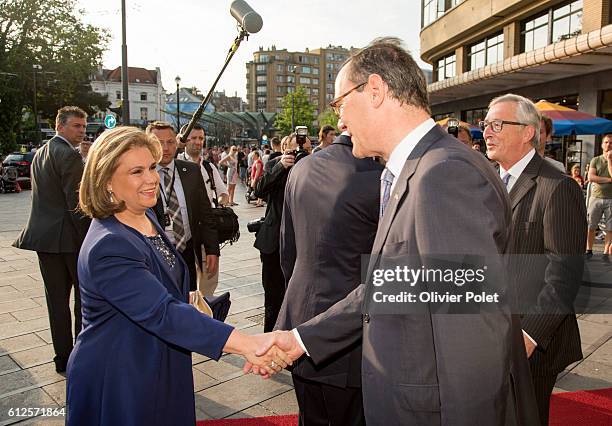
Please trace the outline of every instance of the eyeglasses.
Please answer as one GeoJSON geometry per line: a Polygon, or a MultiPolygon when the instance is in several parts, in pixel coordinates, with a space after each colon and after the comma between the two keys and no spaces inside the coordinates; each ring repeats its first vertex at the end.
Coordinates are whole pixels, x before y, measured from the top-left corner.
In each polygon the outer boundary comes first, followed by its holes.
{"type": "Polygon", "coordinates": [[[491,126],[491,128],[494,133],[498,133],[502,131],[504,124],[513,125],[527,126],[530,124],[525,123],[510,121],[496,119],[491,121],[479,121],[479,128],[484,132],[487,126],[491,126]]]}
{"type": "Polygon", "coordinates": [[[334,99],[329,103],[329,105],[332,109],[336,115],[340,116],[341,109],[343,104],[341,103],[340,102],[351,93],[354,91],[359,89],[367,84],[367,81],[366,81],[354,87],[348,91],[334,99]]]}

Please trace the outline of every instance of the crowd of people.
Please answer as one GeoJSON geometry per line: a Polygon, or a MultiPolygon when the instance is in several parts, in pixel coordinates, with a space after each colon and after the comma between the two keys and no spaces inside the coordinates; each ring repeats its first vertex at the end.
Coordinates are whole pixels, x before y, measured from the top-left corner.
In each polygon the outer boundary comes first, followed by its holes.
{"type": "Polygon", "coordinates": [[[558,373],[582,357],[580,336],[572,303],[581,284],[585,245],[590,259],[596,230],[604,216],[607,230],[603,258],[606,262],[612,236],[612,134],[602,137],[602,155],[593,158],[585,180],[573,167],[570,176],[542,152],[554,129],[529,99],[509,93],[492,99],[482,126],[484,146],[473,142],[470,129],[459,127],[456,138],[432,121],[423,73],[398,39],[384,38],[353,54],[342,67],[335,82],[336,97],[330,104],[340,119],[338,127],[322,126],[314,153],[309,139],[294,133],[260,147],[205,147],[206,130],[196,124],[182,139],[168,122],[152,122],[144,131],[126,126],[102,132],[91,146],[76,150],[85,138],[86,112],[74,106],[58,110],[55,137],[37,151],[32,164],[32,207],[29,221],[14,246],[36,251],[45,287],[57,372],[67,372],[67,424],[195,424],[191,352],[197,352],[218,361],[224,351],[244,356],[245,370],[268,377],[290,366],[302,425],[408,424],[474,424],[519,425],[548,424],[549,399],[558,373]],[[371,303],[372,271],[385,265],[385,259],[424,259],[433,255],[483,257],[512,255],[521,261],[494,287],[505,297],[480,311],[438,313],[426,302],[417,313],[381,311],[371,303]],[[264,334],[250,336],[201,312],[191,303],[197,291],[211,297],[217,288],[220,254],[219,238],[211,217],[213,208],[236,205],[236,185],[250,186],[258,205],[267,207],[256,233],[254,246],[260,253],[264,294],[264,334]],[[591,184],[587,204],[582,191],[587,179],[591,184]],[[73,313],[69,306],[71,292],[76,300],[73,313]]]}

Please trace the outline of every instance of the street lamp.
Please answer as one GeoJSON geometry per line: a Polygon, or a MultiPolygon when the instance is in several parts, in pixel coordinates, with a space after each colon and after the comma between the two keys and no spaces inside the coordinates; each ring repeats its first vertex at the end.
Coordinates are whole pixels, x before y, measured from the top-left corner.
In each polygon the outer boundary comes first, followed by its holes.
{"type": "Polygon", "coordinates": [[[292,105],[291,126],[292,132],[295,127],[294,120],[295,122],[294,101],[295,91],[297,87],[296,74],[297,67],[295,64],[292,68],[291,72],[293,73],[294,78],[294,82],[292,94],[292,105]]]}
{"type": "Polygon", "coordinates": [[[176,87],[176,102],[177,106],[176,115],[177,129],[177,133],[181,132],[180,131],[180,92],[179,94],[181,78],[178,75],[175,79],[176,87]]]}
{"type": "Polygon", "coordinates": [[[34,141],[36,145],[40,144],[39,124],[38,122],[37,99],[36,72],[42,70],[42,66],[37,64],[32,65],[33,69],[33,111],[34,117],[35,135],[35,139],[34,141]]]}

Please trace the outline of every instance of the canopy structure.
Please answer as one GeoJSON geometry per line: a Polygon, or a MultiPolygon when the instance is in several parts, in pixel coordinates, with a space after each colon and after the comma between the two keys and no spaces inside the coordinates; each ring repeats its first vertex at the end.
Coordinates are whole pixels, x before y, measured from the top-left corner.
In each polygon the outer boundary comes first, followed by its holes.
{"type": "MultiPolygon", "coordinates": [[[[481,139],[483,138],[481,129],[476,126],[469,123],[463,121],[459,121],[459,124],[470,129],[471,134],[473,139],[481,139]]],[[[447,117],[436,122],[436,123],[445,128],[448,126],[448,120],[452,118],[453,117],[447,117]]]]}
{"type": "Polygon", "coordinates": [[[540,113],[548,117],[553,120],[554,132],[554,136],[577,135],[592,135],[612,133],[612,121],[556,104],[543,100],[541,100],[535,104],[540,113]]]}

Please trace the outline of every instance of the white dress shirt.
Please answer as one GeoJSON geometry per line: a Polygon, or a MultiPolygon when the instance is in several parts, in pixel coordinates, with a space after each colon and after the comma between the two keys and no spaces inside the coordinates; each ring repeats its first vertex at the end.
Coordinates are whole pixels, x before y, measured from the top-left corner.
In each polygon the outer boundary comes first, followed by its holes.
{"type": "Polygon", "coordinates": [[[408,133],[392,151],[386,164],[386,168],[393,174],[394,180],[391,189],[391,194],[396,184],[397,179],[400,175],[403,168],[410,154],[418,143],[436,124],[432,118],[426,120],[408,133]]]}
{"type": "MultiPolygon", "coordinates": [[[[176,171],[176,177],[174,181],[173,189],[176,193],[181,213],[185,235],[185,241],[189,241],[192,236],[189,223],[189,219],[185,196],[182,184],[174,159],[166,166],[169,170],[170,180],[176,171]]],[[[165,173],[161,170],[165,167],[158,164],[156,168],[160,176],[161,194],[160,193],[165,211],[166,207],[166,197],[169,195],[164,193],[166,185],[165,178],[165,173]]],[[[170,231],[165,233],[173,244],[177,244],[174,240],[174,233],[170,231]]]]}
{"type": "MultiPolygon", "coordinates": [[[[227,188],[221,177],[221,176],[216,166],[211,162],[209,162],[211,168],[216,190],[218,196],[225,195],[229,195],[227,188]]],[[[205,183],[207,194],[211,204],[211,207],[215,207],[213,200],[215,198],[215,194],[212,187],[208,173],[200,161],[200,167],[202,176],[205,183]]],[[[199,163],[186,153],[186,151],[180,154],[176,157],[182,160],[197,163],[199,163]]]]}

